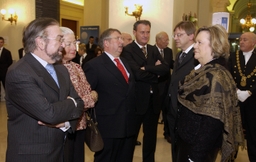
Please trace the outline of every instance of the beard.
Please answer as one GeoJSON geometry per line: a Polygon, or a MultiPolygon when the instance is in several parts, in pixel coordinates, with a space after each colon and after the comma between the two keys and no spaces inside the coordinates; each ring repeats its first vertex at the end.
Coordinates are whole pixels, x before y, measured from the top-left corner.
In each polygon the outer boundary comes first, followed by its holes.
{"type": "Polygon", "coordinates": [[[46,49],[45,51],[48,57],[54,62],[59,62],[62,58],[62,54],[63,48],[61,45],[59,48],[56,52],[50,53],[47,51],[48,47],[47,49],[48,45],[47,43],[45,50],[46,49]]]}

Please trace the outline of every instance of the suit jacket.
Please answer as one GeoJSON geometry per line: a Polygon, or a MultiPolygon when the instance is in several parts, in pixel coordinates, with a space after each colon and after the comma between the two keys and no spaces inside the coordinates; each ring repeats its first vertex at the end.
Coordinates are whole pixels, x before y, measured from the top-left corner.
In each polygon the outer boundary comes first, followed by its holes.
{"type": "Polygon", "coordinates": [[[147,47],[147,60],[144,55],[144,54],[139,46],[133,41],[133,42],[124,47],[122,54],[122,56],[126,58],[128,61],[130,65],[135,76],[136,84],[136,113],[142,115],[146,113],[149,106],[150,93],[151,87],[153,91],[153,104],[155,114],[160,112],[159,99],[159,95],[157,83],[158,83],[158,76],[166,75],[169,71],[168,64],[165,62],[160,54],[155,52],[154,47],[148,44],[147,47]],[[155,64],[157,60],[161,60],[162,64],[156,66],[155,64]],[[141,67],[145,67],[145,70],[141,70],[141,67]]]}
{"type": "Polygon", "coordinates": [[[178,60],[181,53],[177,54],[177,56],[176,56],[173,70],[168,93],[169,93],[170,99],[170,108],[168,114],[169,115],[171,115],[168,118],[171,131],[173,131],[175,126],[175,122],[177,114],[178,104],[178,100],[177,98],[179,83],[181,81],[185,78],[185,76],[189,74],[191,71],[198,63],[199,62],[194,59],[194,48],[192,48],[187,54],[185,58],[183,60],[181,64],[178,63],[178,60]]]}
{"type": "Polygon", "coordinates": [[[23,54],[24,48],[20,48],[18,51],[19,55],[20,60],[23,56],[23,54]]]}
{"type": "Polygon", "coordinates": [[[92,89],[98,91],[98,101],[95,106],[95,109],[98,123],[98,127],[101,134],[104,138],[122,138],[131,136],[136,134],[135,106],[135,84],[134,77],[130,68],[127,62],[124,58],[120,57],[126,69],[129,73],[129,83],[127,83],[122,74],[110,58],[104,53],[103,54],[91,60],[86,63],[83,69],[85,73],[87,79],[90,84],[92,89]]]}
{"type": "MultiPolygon", "coordinates": [[[[167,47],[168,48],[163,49],[164,55],[164,60],[168,65],[169,70],[172,69],[173,69],[174,63],[173,57],[173,53],[171,48],[167,47]]],[[[170,80],[171,75],[169,74],[171,73],[166,73],[165,75],[158,78],[158,82],[162,82],[168,80],[170,80]]],[[[154,44],[155,49],[154,49],[156,53],[157,53],[161,54],[160,53],[157,46],[155,45],[154,44]]]]}
{"type": "Polygon", "coordinates": [[[97,47],[97,45],[96,44],[92,44],[91,48],[88,47],[90,47],[89,44],[90,43],[86,44],[86,52],[87,54],[91,53],[89,54],[94,54],[95,56],[95,50],[97,47]]]}
{"type": "Polygon", "coordinates": [[[90,53],[87,53],[86,57],[83,59],[81,67],[83,67],[85,63],[86,63],[90,60],[96,57],[97,56],[93,53],[94,54],[90,53]]]}
{"type": "MultiPolygon", "coordinates": [[[[243,90],[247,90],[251,91],[252,95],[245,100],[244,102],[239,102],[241,108],[245,106],[246,106],[246,111],[250,112],[251,117],[252,119],[255,118],[256,111],[254,105],[256,104],[256,84],[255,82],[256,78],[255,71],[251,77],[250,77],[246,79],[246,84],[245,86],[241,86],[240,84],[241,80],[241,77],[237,66],[238,62],[236,58],[236,53],[231,53],[230,56],[229,63],[230,71],[234,79],[238,89],[243,90]],[[253,106],[249,106],[249,105],[253,105],[253,106]]],[[[242,51],[239,51],[238,55],[241,69],[243,73],[246,76],[250,75],[253,71],[254,70],[255,70],[256,64],[255,59],[256,61],[256,50],[255,48],[245,67],[245,61],[244,56],[242,51]]]]}
{"type": "Polygon", "coordinates": [[[9,68],[6,78],[6,104],[8,116],[8,135],[6,161],[9,162],[17,161],[36,162],[34,161],[43,162],[47,161],[52,162],[63,162],[63,148],[64,146],[66,133],[59,129],[46,126],[41,126],[36,122],[41,121],[53,125],[67,121],[70,121],[71,127],[70,131],[75,131],[76,129],[77,120],[81,115],[83,111],[83,102],[76,92],[70,80],[68,71],[62,64],[54,65],[58,79],[60,88],[57,85],[51,76],[43,66],[28,52],[23,58],[9,68]],[[77,108],[71,99],[67,99],[68,96],[73,97],[77,103],[77,108]]]}
{"type": "Polygon", "coordinates": [[[8,68],[12,63],[13,62],[11,52],[5,48],[3,46],[2,52],[0,58],[0,77],[5,77],[7,72],[8,68]]]}
{"type": "MultiPolygon", "coordinates": [[[[168,48],[163,49],[164,55],[164,61],[168,64],[169,72],[164,75],[159,77],[158,80],[158,84],[160,99],[161,100],[160,103],[161,103],[166,99],[169,85],[170,83],[171,78],[171,74],[170,70],[173,69],[174,60],[173,59],[173,53],[171,48],[167,47],[168,48]]],[[[155,44],[154,47],[155,52],[160,54],[158,47],[155,44]]],[[[161,107],[163,106],[162,104],[161,107]]]]}

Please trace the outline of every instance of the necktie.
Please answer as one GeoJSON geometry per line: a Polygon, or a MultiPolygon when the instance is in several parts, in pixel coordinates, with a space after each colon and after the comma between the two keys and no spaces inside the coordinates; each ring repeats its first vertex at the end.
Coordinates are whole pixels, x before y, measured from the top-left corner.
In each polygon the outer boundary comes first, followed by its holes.
{"type": "Polygon", "coordinates": [[[52,64],[47,64],[45,67],[48,72],[52,77],[56,83],[59,88],[59,86],[57,76],[54,68],[52,64]]]}
{"type": "Polygon", "coordinates": [[[142,46],[144,47],[141,48],[143,53],[144,53],[145,57],[146,58],[147,58],[147,54],[146,47],[142,46]]]}
{"type": "Polygon", "coordinates": [[[184,52],[182,52],[179,57],[179,63],[181,63],[186,56],[186,53],[184,52]]]}
{"type": "Polygon", "coordinates": [[[160,51],[160,55],[161,55],[163,59],[164,57],[164,53],[162,48],[160,51]]]}
{"type": "Polygon", "coordinates": [[[126,72],[122,64],[121,64],[119,59],[117,58],[116,58],[113,60],[117,63],[117,67],[121,72],[127,83],[128,83],[128,77],[126,72]]]}

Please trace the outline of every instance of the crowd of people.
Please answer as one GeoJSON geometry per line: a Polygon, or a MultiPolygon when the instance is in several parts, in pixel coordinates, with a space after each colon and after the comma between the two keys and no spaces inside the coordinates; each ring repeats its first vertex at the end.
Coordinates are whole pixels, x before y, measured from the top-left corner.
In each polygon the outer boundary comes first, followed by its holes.
{"type": "Polygon", "coordinates": [[[169,43],[169,37],[167,33],[162,31],[155,35],[155,45],[149,45],[151,22],[147,20],[137,20],[133,26],[134,41],[131,35],[112,28],[107,29],[100,35],[98,45],[93,44],[94,38],[90,36],[88,44],[80,43],[77,50],[77,43],[74,32],[66,27],[61,27],[56,19],[48,18],[39,18],[30,22],[23,32],[23,47],[19,53],[21,59],[12,65],[10,50],[3,48],[4,39],[0,36],[0,66],[2,71],[0,77],[6,92],[6,105],[8,116],[8,130],[6,162],[21,161],[31,162],[38,161],[63,162],[84,162],[84,141],[86,126],[86,110],[95,109],[98,125],[104,144],[104,148],[94,154],[94,162],[132,162],[135,147],[139,142],[137,138],[141,128],[143,134],[142,145],[142,162],[154,162],[157,140],[158,117],[162,116],[164,127],[164,138],[171,144],[170,151],[173,162],[215,162],[220,151],[222,162],[235,160],[239,147],[245,147],[245,138],[250,161],[256,161],[256,141],[254,123],[255,119],[256,69],[256,34],[248,32],[243,33],[240,38],[240,50],[234,53],[230,53],[230,46],[225,28],[220,25],[214,25],[197,29],[191,21],[181,21],[174,28],[172,37],[176,45],[180,50],[174,58],[169,43]]]}

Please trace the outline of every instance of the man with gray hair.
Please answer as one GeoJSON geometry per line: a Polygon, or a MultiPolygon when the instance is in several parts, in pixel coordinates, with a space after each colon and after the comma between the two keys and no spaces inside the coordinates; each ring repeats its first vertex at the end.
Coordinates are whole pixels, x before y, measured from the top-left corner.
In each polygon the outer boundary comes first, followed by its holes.
{"type": "Polygon", "coordinates": [[[132,162],[135,145],[136,137],[135,102],[135,85],[134,76],[128,63],[124,58],[119,56],[123,49],[123,40],[119,30],[110,28],[103,32],[100,37],[99,44],[104,51],[101,55],[87,62],[83,68],[87,79],[90,84],[92,89],[98,92],[98,101],[95,107],[96,115],[98,123],[98,127],[103,139],[104,145],[104,149],[94,154],[94,162],[132,162]]]}
{"type": "Polygon", "coordinates": [[[22,161],[31,162],[39,161],[43,162],[47,161],[52,162],[64,162],[64,150],[67,133],[76,131],[77,119],[82,115],[83,111],[84,103],[75,90],[70,80],[69,74],[66,68],[61,64],[54,64],[62,58],[62,34],[58,23],[55,19],[49,18],[39,18],[29,23],[23,33],[23,42],[26,55],[8,69],[6,80],[6,104],[8,116],[8,130],[7,145],[6,162],[22,161]]]}

